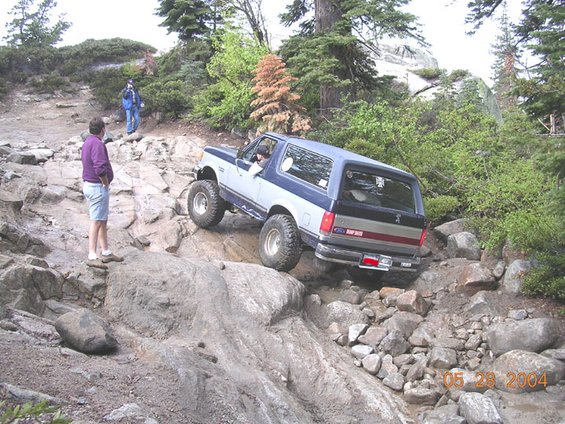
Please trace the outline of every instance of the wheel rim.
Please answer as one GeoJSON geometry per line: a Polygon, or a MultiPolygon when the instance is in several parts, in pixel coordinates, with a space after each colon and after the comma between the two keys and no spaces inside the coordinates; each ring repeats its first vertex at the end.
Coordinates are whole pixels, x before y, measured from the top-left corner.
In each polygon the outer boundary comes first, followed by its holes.
{"type": "Polygon", "coordinates": [[[208,200],[206,195],[202,193],[198,192],[194,197],[193,202],[193,208],[195,212],[199,215],[201,215],[205,213],[208,207],[208,200]]]}
{"type": "Polygon", "coordinates": [[[273,256],[277,254],[280,249],[281,242],[281,238],[279,230],[274,229],[270,229],[266,236],[264,245],[266,253],[270,256],[273,256]]]}

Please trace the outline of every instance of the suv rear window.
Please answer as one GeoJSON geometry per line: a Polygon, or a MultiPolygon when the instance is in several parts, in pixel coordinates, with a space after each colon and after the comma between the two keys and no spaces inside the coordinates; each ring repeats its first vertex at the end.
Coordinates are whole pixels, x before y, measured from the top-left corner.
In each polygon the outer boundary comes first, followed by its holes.
{"type": "Polygon", "coordinates": [[[289,144],[286,151],[281,167],[282,170],[302,180],[326,190],[333,165],[333,160],[319,154],[295,145],[289,144]]]}
{"type": "Polygon", "coordinates": [[[374,173],[362,171],[350,170],[345,171],[342,186],[341,196],[344,200],[361,203],[409,212],[415,212],[415,204],[413,191],[411,186],[407,183],[374,173]]]}

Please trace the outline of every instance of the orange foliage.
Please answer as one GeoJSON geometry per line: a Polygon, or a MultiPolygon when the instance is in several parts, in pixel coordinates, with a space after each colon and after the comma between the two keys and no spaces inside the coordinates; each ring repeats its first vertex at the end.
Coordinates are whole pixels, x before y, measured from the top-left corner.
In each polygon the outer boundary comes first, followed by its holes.
{"type": "Polygon", "coordinates": [[[250,105],[257,107],[250,115],[252,119],[262,122],[256,132],[261,133],[268,131],[290,134],[302,134],[310,129],[310,119],[302,113],[306,110],[295,102],[301,98],[298,94],[291,92],[290,84],[298,79],[286,73],[285,64],[277,55],[269,54],[261,59],[255,71],[256,75],[254,79],[255,85],[253,89],[257,97],[250,105]]]}

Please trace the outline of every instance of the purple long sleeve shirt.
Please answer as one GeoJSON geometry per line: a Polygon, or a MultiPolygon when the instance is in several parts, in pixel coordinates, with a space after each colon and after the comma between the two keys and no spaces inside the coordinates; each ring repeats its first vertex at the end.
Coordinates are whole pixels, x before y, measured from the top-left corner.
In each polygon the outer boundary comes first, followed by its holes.
{"type": "Polygon", "coordinates": [[[113,171],[105,144],[97,137],[93,135],[89,135],[85,140],[82,149],[81,156],[83,167],[82,177],[84,181],[95,183],[101,183],[100,177],[106,175],[109,183],[113,180],[113,171]]]}

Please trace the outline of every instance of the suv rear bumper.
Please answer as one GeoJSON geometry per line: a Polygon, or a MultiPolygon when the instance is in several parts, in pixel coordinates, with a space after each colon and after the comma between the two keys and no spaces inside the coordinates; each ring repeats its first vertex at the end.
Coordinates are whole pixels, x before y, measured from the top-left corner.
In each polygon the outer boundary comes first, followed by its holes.
{"type": "Polygon", "coordinates": [[[355,251],[324,244],[318,243],[315,250],[315,256],[325,261],[357,266],[367,269],[373,269],[385,271],[392,270],[410,272],[416,272],[421,262],[420,257],[390,256],[386,257],[392,259],[392,265],[384,267],[372,267],[361,265],[361,261],[365,253],[366,252],[355,251]]]}

